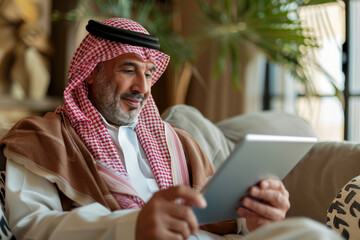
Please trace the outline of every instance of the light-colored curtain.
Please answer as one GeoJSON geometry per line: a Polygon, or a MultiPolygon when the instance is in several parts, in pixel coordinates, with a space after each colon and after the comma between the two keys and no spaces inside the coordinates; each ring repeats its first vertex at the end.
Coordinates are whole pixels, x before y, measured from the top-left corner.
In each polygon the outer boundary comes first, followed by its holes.
{"type": "MultiPolygon", "coordinates": [[[[344,118],[342,104],[338,98],[329,96],[334,95],[335,91],[334,87],[330,83],[329,78],[315,67],[309,67],[308,72],[317,94],[326,95],[330,97],[317,97],[297,98],[298,93],[304,93],[301,86],[280,66],[277,66],[272,69],[272,77],[274,81],[272,91],[279,96],[272,101],[272,108],[281,110],[292,113],[295,113],[307,120],[315,129],[319,136],[323,140],[336,140],[340,141],[343,139],[344,123],[344,118]]],[[[343,4],[339,3],[334,3],[321,6],[306,7],[300,10],[300,16],[307,25],[313,28],[319,39],[319,43],[321,47],[317,50],[313,51],[312,55],[333,79],[333,83],[342,91],[344,87],[344,77],[342,71],[342,51],[341,47],[345,39],[345,8],[343,4]]]]}

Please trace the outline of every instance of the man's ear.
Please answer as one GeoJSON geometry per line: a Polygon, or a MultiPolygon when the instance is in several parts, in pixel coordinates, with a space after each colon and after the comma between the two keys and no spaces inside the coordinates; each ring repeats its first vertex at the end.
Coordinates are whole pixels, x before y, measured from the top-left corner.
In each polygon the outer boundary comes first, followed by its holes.
{"type": "Polygon", "coordinates": [[[88,76],[85,80],[87,83],[91,85],[92,84],[93,84],[98,73],[98,67],[97,65],[94,69],[88,76]]]}

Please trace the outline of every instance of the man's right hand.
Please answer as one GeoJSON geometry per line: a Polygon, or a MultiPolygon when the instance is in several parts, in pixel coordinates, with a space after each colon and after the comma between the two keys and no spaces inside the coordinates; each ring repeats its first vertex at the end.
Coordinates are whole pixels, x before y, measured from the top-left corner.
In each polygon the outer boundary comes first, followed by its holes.
{"type": "Polygon", "coordinates": [[[192,205],[201,208],[206,208],[206,202],[201,193],[187,186],[177,186],[156,192],[150,200],[139,213],[136,230],[136,240],[149,239],[154,239],[179,240],[186,239],[197,232],[198,228],[198,221],[192,209],[192,205]],[[188,204],[181,204],[175,203],[176,198],[184,200],[188,204]]]}

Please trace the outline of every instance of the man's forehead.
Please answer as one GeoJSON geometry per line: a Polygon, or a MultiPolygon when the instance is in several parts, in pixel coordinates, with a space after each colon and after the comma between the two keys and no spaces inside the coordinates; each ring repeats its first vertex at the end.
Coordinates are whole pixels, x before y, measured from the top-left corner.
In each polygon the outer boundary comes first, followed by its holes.
{"type": "Polygon", "coordinates": [[[144,61],[138,54],[134,53],[127,53],[118,56],[114,58],[104,62],[105,63],[112,63],[118,65],[127,62],[134,62],[134,63],[138,62],[140,65],[140,63],[144,63],[148,66],[147,67],[155,70],[155,66],[154,62],[150,60],[144,61]]]}

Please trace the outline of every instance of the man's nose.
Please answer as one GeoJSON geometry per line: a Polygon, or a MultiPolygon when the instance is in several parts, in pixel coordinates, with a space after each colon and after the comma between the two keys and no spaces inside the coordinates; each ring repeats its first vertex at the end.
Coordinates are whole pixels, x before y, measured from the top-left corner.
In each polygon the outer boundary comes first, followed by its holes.
{"type": "Polygon", "coordinates": [[[134,79],[131,91],[138,93],[143,94],[147,93],[150,87],[149,84],[150,81],[147,81],[145,74],[138,73],[134,79]]]}

